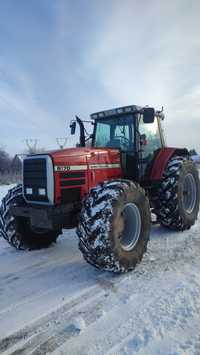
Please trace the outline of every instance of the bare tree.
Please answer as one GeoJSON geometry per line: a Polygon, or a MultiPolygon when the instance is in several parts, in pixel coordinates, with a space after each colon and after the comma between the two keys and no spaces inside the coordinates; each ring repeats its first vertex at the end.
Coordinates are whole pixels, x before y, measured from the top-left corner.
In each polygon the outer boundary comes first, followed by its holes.
{"type": "Polygon", "coordinates": [[[26,144],[28,149],[28,154],[33,154],[37,152],[37,145],[39,140],[36,138],[26,138],[25,141],[26,144]]]}
{"type": "Polygon", "coordinates": [[[11,160],[8,153],[2,148],[0,148],[0,172],[2,173],[9,170],[10,168],[11,160]]]}
{"type": "Polygon", "coordinates": [[[2,148],[0,148],[0,184],[7,184],[11,183],[20,182],[21,178],[21,174],[22,166],[20,159],[17,156],[17,155],[13,158],[9,156],[9,154],[2,148]]]}

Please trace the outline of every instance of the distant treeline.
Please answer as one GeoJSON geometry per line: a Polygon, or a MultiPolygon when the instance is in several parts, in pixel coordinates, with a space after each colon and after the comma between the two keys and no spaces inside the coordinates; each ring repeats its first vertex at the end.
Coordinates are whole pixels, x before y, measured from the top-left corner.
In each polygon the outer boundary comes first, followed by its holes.
{"type": "Polygon", "coordinates": [[[22,162],[19,156],[15,155],[17,156],[12,157],[2,148],[0,148],[0,184],[7,184],[11,183],[20,182],[21,178],[22,162]]]}
{"type": "Polygon", "coordinates": [[[41,153],[45,152],[45,148],[41,148],[35,149],[37,148],[31,148],[31,147],[24,152],[24,154],[17,154],[14,156],[10,156],[6,151],[4,148],[0,147],[0,185],[3,184],[19,183],[21,182],[22,174],[22,163],[23,159],[26,155],[31,154],[41,153]]]}

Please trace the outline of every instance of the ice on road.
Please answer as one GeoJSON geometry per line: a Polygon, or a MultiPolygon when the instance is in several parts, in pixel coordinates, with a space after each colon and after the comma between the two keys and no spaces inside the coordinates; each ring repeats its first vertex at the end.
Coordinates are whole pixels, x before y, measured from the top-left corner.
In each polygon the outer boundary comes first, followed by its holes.
{"type": "MultiPolygon", "coordinates": [[[[1,238],[0,243],[0,354],[61,354],[65,355],[80,354],[143,354],[147,355],[156,354],[168,355],[187,354],[200,355],[200,218],[196,225],[189,231],[178,233],[171,232],[159,226],[153,226],[147,254],[133,272],[120,276],[98,271],[84,261],[78,249],[78,241],[74,230],[65,231],[56,244],[48,249],[28,252],[16,251],[1,238]]],[[[0,187],[0,199],[6,192],[8,187],[0,187]]]]}

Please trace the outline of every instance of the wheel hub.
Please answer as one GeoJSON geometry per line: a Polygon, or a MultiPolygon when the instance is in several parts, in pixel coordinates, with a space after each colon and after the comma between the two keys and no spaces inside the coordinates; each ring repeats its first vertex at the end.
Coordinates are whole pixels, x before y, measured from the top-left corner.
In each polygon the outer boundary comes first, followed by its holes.
{"type": "Polygon", "coordinates": [[[130,251],[134,248],[138,241],[141,231],[141,217],[140,212],[137,206],[133,203],[127,203],[124,207],[122,212],[121,215],[123,219],[124,223],[124,227],[121,233],[120,238],[120,242],[122,249],[126,251],[130,251]]]}
{"type": "Polygon", "coordinates": [[[197,197],[197,190],[195,180],[192,174],[187,174],[185,177],[183,185],[183,206],[186,212],[191,214],[195,206],[197,197]]]}

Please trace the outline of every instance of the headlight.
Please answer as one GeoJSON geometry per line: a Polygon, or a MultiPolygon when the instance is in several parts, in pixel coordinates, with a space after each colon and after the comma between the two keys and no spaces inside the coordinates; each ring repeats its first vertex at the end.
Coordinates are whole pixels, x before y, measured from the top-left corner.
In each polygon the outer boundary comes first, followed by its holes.
{"type": "Polygon", "coordinates": [[[33,189],[31,188],[26,188],[26,194],[29,195],[33,194],[33,189]]]}
{"type": "Polygon", "coordinates": [[[40,196],[45,196],[46,195],[46,191],[45,188],[40,188],[39,187],[38,192],[40,196]]]}

